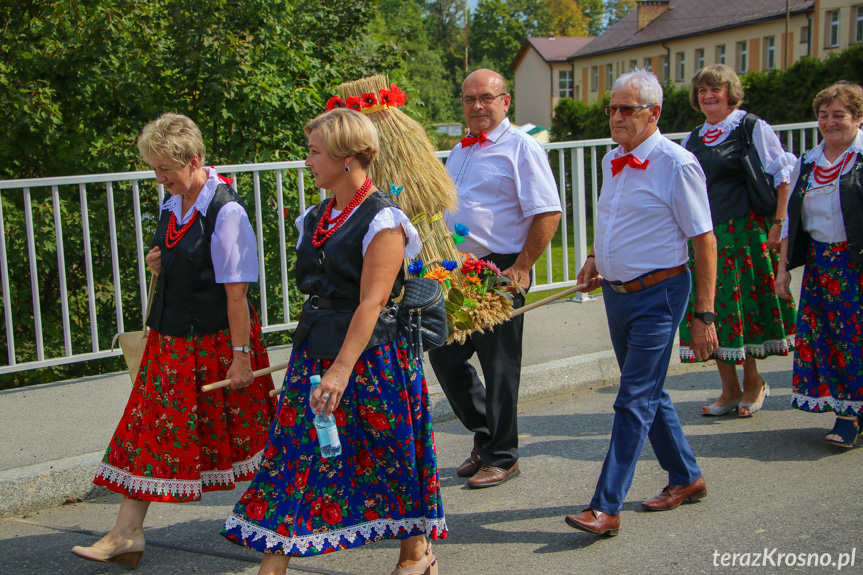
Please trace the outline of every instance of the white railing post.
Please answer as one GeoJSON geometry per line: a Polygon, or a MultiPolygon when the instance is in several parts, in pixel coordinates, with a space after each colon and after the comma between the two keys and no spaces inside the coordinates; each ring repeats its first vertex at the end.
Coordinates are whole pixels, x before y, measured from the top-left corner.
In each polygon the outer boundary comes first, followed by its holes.
{"type": "MultiPolygon", "coordinates": [[[[580,270],[589,252],[587,241],[586,196],[584,148],[578,146],[573,152],[572,162],[573,184],[573,205],[574,241],[574,256],[576,268],[580,270]]],[[[581,302],[589,301],[593,297],[586,293],[578,292],[575,300],[581,302]]],[[[592,156],[596,157],[596,150],[594,146],[592,156]]],[[[594,186],[596,180],[594,176],[594,186]]]]}
{"type": "Polygon", "coordinates": [[[37,355],[37,361],[41,361],[45,359],[44,352],[41,311],[37,264],[35,248],[35,239],[30,188],[23,188],[24,200],[24,210],[27,239],[28,253],[30,273],[32,298],[32,307],[34,315],[35,340],[37,355]]]}
{"type": "Polygon", "coordinates": [[[0,196],[0,283],[2,283],[5,327],[7,346],[7,361],[10,366],[15,366],[16,362],[15,351],[11,296],[8,269],[6,238],[6,233],[3,213],[2,196],[0,196]]]}
{"type": "Polygon", "coordinates": [[[71,336],[67,286],[66,270],[62,226],[61,210],[58,187],[52,185],[52,201],[55,229],[55,237],[57,254],[61,309],[62,319],[64,347],[66,357],[72,356],[71,336]]]}

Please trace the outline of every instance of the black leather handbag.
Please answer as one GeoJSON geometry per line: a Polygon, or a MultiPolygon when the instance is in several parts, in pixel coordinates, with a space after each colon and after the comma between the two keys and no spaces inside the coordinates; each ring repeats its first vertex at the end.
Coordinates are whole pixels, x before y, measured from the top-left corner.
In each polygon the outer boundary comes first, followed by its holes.
{"type": "Polygon", "coordinates": [[[400,335],[406,335],[409,348],[414,357],[420,357],[423,352],[443,346],[448,338],[448,330],[445,303],[441,286],[437,281],[427,278],[409,278],[404,281],[402,300],[394,305],[400,335]]]}
{"type": "Polygon", "coordinates": [[[773,180],[766,172],[755,147],[752,142],[752,136],[758,117],[752,114],[747,114],[742,121],[746,147],[743,153],[741,160],[745,171],[748,189],[748,198],[751,209],[762,216],[775,217],[777,205],[777,194],[773,184],[773,180]]]}

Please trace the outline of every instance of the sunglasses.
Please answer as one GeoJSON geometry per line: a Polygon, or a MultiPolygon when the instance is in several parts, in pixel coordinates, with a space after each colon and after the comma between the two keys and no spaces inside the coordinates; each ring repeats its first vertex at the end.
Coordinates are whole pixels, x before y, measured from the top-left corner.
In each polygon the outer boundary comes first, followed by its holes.
{"type": "Polygon", "coordinates": [[[610,117],[614,115],[614,113],[619,111],[624,117],[631,117],[635,111],[641,109],[645,108],[649,108],[657,104],[648,104],[650,105],[628,106],[615,106],[607,105],[603,107],[605,114],[610,117]]]}

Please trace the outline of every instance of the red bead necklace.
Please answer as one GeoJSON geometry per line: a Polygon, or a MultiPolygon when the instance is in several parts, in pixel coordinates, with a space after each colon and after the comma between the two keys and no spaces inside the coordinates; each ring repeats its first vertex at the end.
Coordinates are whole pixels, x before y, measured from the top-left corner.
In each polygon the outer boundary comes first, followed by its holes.
{"type": "Polygon", "coordinates": [[[198,211],[194,210],[190,220],[178,230],[176,226],[177,219],[173,211],[171,213],[166,233],[165,244],[168,249],[172,249],[181,241],[197,218],[198,211]]]}
{"type": "Polygon", "coordinates": [[[314,231],[312,243],[315,248],[320,248],[341,226],[351,213],[362,201],[372,186],[372,180],[367,177],[363,184],[342,212],[335,218],[331,217],[335,201],[335,197],[331,199],[326,208],[314,231]]]}
{"type": "Polygon", "coordinates": [[[717,128],[710,128],[702,137],[703,143],[709,144],[715,142],[722,135],[722,131],[717,128]]]}
{"type": "Polygon", "coordinates": [[[850,151],[846,151],[845,156],[842,162],[830,168],[823,168],[819,165],[816,165],[813,175],[814,180],[819,184],[824,185],[829,183],[836,179],[840,175],[851,156],[850,151]]]}

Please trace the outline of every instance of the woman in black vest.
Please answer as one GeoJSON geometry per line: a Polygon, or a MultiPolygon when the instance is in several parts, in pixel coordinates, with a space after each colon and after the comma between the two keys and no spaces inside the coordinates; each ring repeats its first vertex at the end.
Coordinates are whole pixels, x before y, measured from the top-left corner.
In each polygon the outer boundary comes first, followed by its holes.
{"type": "Polygon", "coordinates": [[[834,411],[837,417],[834,427],[826,437],[827,442],[846,448],[853,447],[861,430],[861,414],[863,410],[863,349],[861,330],[863,326],[863,191],[863,90],[859,85],[841,82],[819,92],[813,103],[823,141],[799,160],[792,176],[792,192],[788,202],[788,219],[783,231],[781,262],[776,284],[780,297],[789,299],[790,270],[805,264],[800,303],[797,343],[794,362],[792,406],[812,412],[834,411]]]}
{"type": "MultiPolygon", "coordinates": [[[[732,69],[724,65],[712,65],[701,70],[693,77],[690,100],[692,107],[705,114],[706,122],[697,128],[683,141],[683,145],[697,157],[705,173],[714,231],[717,239],[717,281],[714,313],[695,314],[695,288],[688,310],[680,327],[680,355],[683,362],[697,362],[689,345],[691,329],[704,329],[703,323],[715,322],[719,346],[713,353],[722,384],[722,393],[713,404],[702,408],[702,414],[716,416],[735,411],[742,417],[748,417],[760,410],[770,388],[758,372],[756,361],[772,355],[786,356],[793,347],[795,324],[794,302],[784,302],[776,296],[774,283],[778,264],[779,235],[784,217],[789,178],[796,157],[784,151],[777,136],[766,122],[739,109],[743,99],[742,85],[732,69]],[[764,216],[753,211],[748,200],[746,175],[741,158],[748,148],[748,141],[754,146],[767,174],[772,177],[778,196],[777,213],[764,216]],[[735,366],[743,364],[742,391],[735,366]]],[[[695,269],[691,259],[690,265],[695,283],[695,269]]]]}
{"type": "Polygon", "coordinates": [[[159,222],[146,262],[159,278],[147,325],[150,329],[142,361],[128,404],[93,482],[123,495],[116,524],[110,532],[92,547],[74,547],[73,553],[85,559],[136,566],[145,547],[142,527],[150,502],[198,501],[203,491],[234,489],[235,481],[249,481],[258,467],[276,405],[268,395],[273,386],[270,376],[253,379],[252,371],[270,366],[258,319],[246,296],[248,283],[259,280],[255,237],[244,204],[226,178],[204,165],[205,151],[200,130],[188,117],[167,113],[144,127],[137,143],[142,157],[156,171],[156,180],[170,192],[162,205],[159,222]],[[234,380],[230,388],[205,395],[200,386],[227,378],[234,380]]]}
{"type": "Polygon", "coordinates": [[[310,556],[363,545],[382,538],[401,539],[400,557],[394,575],[437,574],[437,561],[426,540],[446,537],[427,390],[420,357],[412,357],[388,310],[402,289],[404,258],[414,258],[422,247],[416,230],[398,206],[372,183],[365,172],[378,150],[378,135],[371,120],[358,111],[337,108],[310,121],[305,128],[309,144],[308,166],[319,188],[332,190],[332,198],[308,209],[296,222],[300,232],[297,250],[296,278],[300,291],[308,295],[294,336],[291,363],[283,384],[277,421],[273,426],[260,470],[221,531],[230,541],[264,553],[259,574],[285,574],[291,556],[310,556]],[[342,453],[322,455],[314,422],[315,413],[335,415],[342,453]],[[323,379],[312,393],[310,378],[315,374],[323,379]]]}

